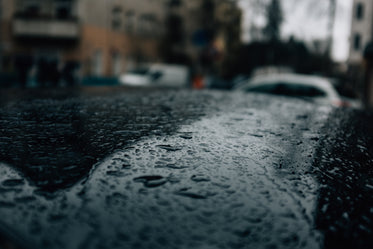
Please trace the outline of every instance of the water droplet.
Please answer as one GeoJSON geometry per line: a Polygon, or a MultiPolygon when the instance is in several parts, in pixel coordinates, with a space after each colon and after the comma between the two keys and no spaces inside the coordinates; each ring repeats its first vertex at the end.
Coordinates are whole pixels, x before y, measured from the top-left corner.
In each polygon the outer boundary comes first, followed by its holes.
{"type": "Polygon", "coordinates": [[[24,184],[24,180],[22,179],[10,179],[3,181],[2,185],[8,187],[13,187],[17,186],[22,185],[24,184]]]}
{"type": "Polygon", "coordinates": [[[192,139],[193,138],[191,134],[192,133],[182,133],[184,134],[180,134],[179,137],[185,139],[192,139]]]}
{"type": "Polygon", "coordinates": [[[0,208],[11,208],[15,207],[15,204],[11,202],[1,201],[0,202],[0,208]]]}
{"type": "Polygon", "coordinates": [[[143,183],[145,187],[157,187],[162,185],[166,183],[167,181],[168,180],[161,176],[153,175],[155,176],[143,176],[135,178],[134,179],[135,182],[141,182],[143,183]]]}
{"type": "Polygon", "coordinates": [[[240,237],[248,237],[251,233],[251,229],[249,228],[244,228],[246,229],[238,230],[234,231],[234,234],[240,237]]]}
{"type": "Polygon", "coordinates": [[[194,175],[191,177],[191,181],[192,180],[196,182],[205,182],[210,181],[210,178],[206,176],[202,175],[194,175]]]}
{"type": "Polygon", "coordinates": [[[123,170],[124,169],[128,169],[132,166],[130,164],[124,163],[122,165],[123,170]]]}
{"type": "Polygon", "coordinates": [[[297,115],[296,118],[297,120],[306,119],[308,118],[308,115],[297,115]]]}
{"type": "Polygon", "coordinates": [[[168,182],[173,183],[179,183],[181,180],[177,177],[173,175],[171,175],[167,178],[168,182]]]}
{"type": "Polygon", "coordinates": [[[174,193],[181,196],[188,197],[194,199],[207,199],[207,195],[199,194],[200,193],[195,193],[190,191],[186,188],[187,189],[182,189],[174,193]]]}
{"type": "Polygon", "coordinates": [[[165,167],[173,169],[184,169],[189,167],[182,165],[171,164],[167,164],[165,167]]]}
{"type": "Polygon", "coordinates": [[[255,137],[261,138],[264,136],[262,135],[250,133],[247,133],[247,135],[255,137]]]}
{"type": "Polygon", "coordinates": [[[30,202],[36,200],[36,197],[32,196],[23,196],[25,197],[21,197],[15,198],[16,203],[17,202],[24,203],[30,202]]]}
{"type": "Polygon", "coordinates": [[[368,188],[368,189],[373,190],[373,185],[369,184],[364,185],[368,188]]]}
{"type": "Polygon", "coordinates": [[[47,200],[51,200],[55,199],[58,195],[58,192],[53,192],[45,191],[43,190],[39,189],[34,191],[35,194],[43,197],[47,199],[47,200]]]}
{"type": "Polygon", "coordinates": [[[174,147],[170,145],[157,145],[157,147],[158,147],[165,150],[170,151],[177,151],[182,149],[178,147],[174,147]]]}
{"type": "Polygon", "coordinates": [[[48,220],[48,221],[53,222],[57,222],[62,220],[65,219],[66,215],[58,213],[59,214],[53,214],[49,215],[48,220]]]}
{"type": "Polygon", "coordinates": [[[119,177],[126,175],[122,172],[118,171],[107,171],[106,174],[110,176],[114,176],[119,177]]]}

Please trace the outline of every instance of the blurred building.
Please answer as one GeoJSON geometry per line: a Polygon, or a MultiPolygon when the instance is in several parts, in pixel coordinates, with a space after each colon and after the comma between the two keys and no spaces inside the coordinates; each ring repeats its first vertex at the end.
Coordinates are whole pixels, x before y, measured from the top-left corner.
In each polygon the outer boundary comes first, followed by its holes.
{"type": "Polygon", "coordinates": [[[369,0],[354,0],[351,27],[350,45],[349,64],[360,64],[362,60],[363,52],[365,48],[372,39],[373,31],[373,1],[369,0]]]}
{"type": "Polygon", "coordinates": [[[166,35],[165,44],[167,44],[165,57],[170,61],[186,61],[192,64],[197,71],[209,72],[223,76],[226,74],[228,69],[225,64],[237,57],[238,49],[241,43],[241,12],[236,2],[227,0],[169,0],[166,21],[166,35]]]}
{"type": "Polygon", "coordinates": [[[353,5],[350,38],[350,49],[348,61],[348,72],[351,83],[353,88],[364,95],[365,90],[364,79],[364,52],[367,46],[373,39],[373,1],[369,0],[354,0],[353,5]]]}
{"type": "Polygon", "coordinates": [[[19,81],[24,82],[31,75],[40,83],[46,82],[71,81],[72,75],[77,73],[80,77],[91,76],[97,76],[114,77],[125,71],[134,67],[139,63],[154,62],[165,62],[198,65],[204,68],[216,68],[224,70],[223,65],[229,58],[234,57],[232,52],[240,43],[240,30],[241,12],[234,2],[226,0],[72,0],[0,0],[0,68],[1,72],[16,72],[19,81]]]}
{"type": "Polygon", "coordinates": [[[163,32],[164,15],[164,0],[144,0],[140,1],[132,0],[51,0],[47,1],[31,0],[7,0],[0,2],[1,10],[0,22],[1,26],[0,48],[2,71],[8,71],[17,70],[34,72],[36,74],[43,69],[53,72],[57,66],[60,72],[77,68],[81,75],[114,76],[122,72],[138,60],[147,61],[160,60],[159,50],[160,38],[163,32]]]}

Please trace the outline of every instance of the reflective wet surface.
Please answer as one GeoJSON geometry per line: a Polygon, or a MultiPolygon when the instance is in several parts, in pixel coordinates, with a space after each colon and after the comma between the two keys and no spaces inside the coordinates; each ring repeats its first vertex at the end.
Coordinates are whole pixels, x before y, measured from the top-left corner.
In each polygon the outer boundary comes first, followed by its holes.
{"type": "Polygon", "coordinates": [[[372,157],[373,129],[368,125],[373,117],[360,111],[317,106],[297,99],[250,94],[207,91],[202,92],[178,91],[111,90],[100,92],[94,89],[83,89],[64,93],[4,93],[1,111],[0,168],[0,234],[20,247],[29,248],[370,248],[373,244],[373,186],[372,157]]]}
{"type": "MultiPolygon", "coordinates": [[[[17,100],[6,103],[0,112],[0,126],[2,131],[0,151],[1,161],[8,163],[20,170],[33,184],[47,191],[52,191],[71,186],[86,176],[94,164],[118,149],[122,149],[142,137],[154,134],[166,134],[177,129],[179,123],[198,118],[202,113],[202,104],[194,103],[197,97],[184,94],[179,96],[178,106],[171,105],[175,96],[171,94],[165,96],[161,94],[142,94],[136,91],[123,95],[116,94],[112,97],[92,96],[88,90],[83,93],[76,91],[56,92],[57,98],[46,90],[38,94],[39,98],[34,99],[33,93],[24,92],[17,100]],[[80,93],[89,96],[79,97],[80,93]]],[[[204,98],[204,95],[198,97],[204,98]]]]}
{"type": "Polygon", "coordinates": [[[347,113],[340,110],[333,113],[326,124],[323,130],[324,135],[321,140],[315,159],[313,171],[317,179],[320,186],[317,207],[316,221],[317,227],[325,233],[325,241],[324,243],[326,248],[373,248],[373,200],[372,196],[373,192],[373,162],[372,158],[373,152],[373,141],[372,114],[357,112],[347,113]]]}

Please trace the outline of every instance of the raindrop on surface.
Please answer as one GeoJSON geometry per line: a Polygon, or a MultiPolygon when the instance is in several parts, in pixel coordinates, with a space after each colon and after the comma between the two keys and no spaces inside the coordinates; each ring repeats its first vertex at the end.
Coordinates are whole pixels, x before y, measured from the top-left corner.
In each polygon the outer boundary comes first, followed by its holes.
{"type": "Polygon", "coordinates": [[[192,180],[196,182],[206,182],[210,181],[210,178],[206,176],[202,175],[194,175],[191,177],[191,181],[192,180]]]}
{"type": "Polygon", "coordinates": [[[149,188],[156,187],[160,186],[166,183],[167,181],[168,180],[161,176],[153,175],[155,176],[143,176],[135,178],[134,179],[135,182],[141,182],[145,185],[144,186],[149,188]]]}
{"type": "Polygon", "coordinates": [[[11,202],[1,201],[0,202],[0,208],[11,208],[15,207],[15,204],[11,202]]]}
{"type": "Polygon", "coordinates": [[[171,175],[167,178],[168,180],[168,182],[173,183],[179,183],[181,180],[177,177],[173,175],[171,175]]]}
{"type": "Polygon", "coordinates": [[[8,187],[12,187],[19,186],[24,184],[24,180],[22,179],[9,179],[4,181],[3,180],[2,185],[8,187]]]}
{"type": "Polygon", "coordinates": [[[132,166],[130,164],[124,163],[122,165],[123,170],[124,169],[128,169],[132,166]]]}
{"type": "Polygon", "coordinates": [[[36,197],[32,196],[22,196],[24,197],[15,198],[15,201],[21,203],[25,203],[30,202],[36,200],[36,197]]]}
{"type": "Polygon", "coordinates": [[[158,147],[165,150],[170,151],[177,151],[182,149],[178,147],[174,147],[170,145],[157,145],[157,147],[158,147]]]}
{"type": "Polygon", "coordinates": [[[194,199],[207,199],[207,194],[204,195],[204,194],[195,193],[188,190],[190,189],[186,188],[180,190],[174,193],[177,195],[178,195],[191,198],[194,199]]]}
{"type": "Polygon", "coordinates": [[[308,115],[297,115],[296,118],[297,120],[306,119],[308,118],[308,115]]]}
{"type": "Polygon", "coordinates": [[[116,171],[110,170],[105,173],[110,176],[114,176],[119,177],[124,176],[124,173],[119,171],[116,171]]]}
{"type": "Polygon", "coordinates": [[[56,214],[52,214],[48,216],[48,221],[53,222],[57,222],[61,221],[66,218],[66,215],[58,213],[56,214]]]}
{"type": "Polygon", "coordinates": [[[182,169],[189,168],[187,166],[183,166],[174,164],[168,164],[164,167],[172,169],[182,169]]]}
{"type": "Polygon", "coordinates": [[[78,166],[77,165],[72,165],[70,166],[61,168],[63,169],[61,170],[68,171],[76,169],[74,168],[78,168],[78,166]]]}
{"type": "Polygon", "coordinates": [[[193,138],[191,134],[189,133],[182,133],[184,134],[180,134],[179,137],[185,139],[192,139],[193,138]]]}
{"type": "Polygon", "coordinates": [[[364,185],[367,186],[365,187],[371,190],[373,190],[373,185],[369,184],[364,185]]]}
{"type": "Polygon", "coordinates": [[[238,230],[234,231],[234,234],[238,236],[243,238],[248,237],[251,233],[251,229],[249,228],[244,228],[246,229],[238,230]]]}
{"type": "Polygon", "coordinates": [[[46,191],[39,189],[38,189],[34,191],[34,195],[35,194],[39,196],[41,196],[47,199],[47,200],[51,200],[55,199],[58,195],[58,194],[56,191],[55,193],[46,191]]]}
{"type": "Polygon", "coordinates": [[[263,135],[251,133],[247,133],[247,135],[255,137],[262,138],[263,136],[263,135]]]}

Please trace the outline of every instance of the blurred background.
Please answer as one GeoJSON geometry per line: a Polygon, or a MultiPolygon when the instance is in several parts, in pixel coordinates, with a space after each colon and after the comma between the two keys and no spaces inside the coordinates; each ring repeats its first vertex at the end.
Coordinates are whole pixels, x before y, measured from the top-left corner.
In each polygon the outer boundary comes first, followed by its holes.
{"type": "Polygon", "coordinates": [[[373,2],[366,0],[182,0],[52,0],[45,1],[31,0],[0,0],[0,86],[22,88],[79,86],[84,85],[112,85],[174,87],[231,89],[258,74],[291,73],[317,75],[330,79],[340,94],[349,98],[358,98],[370,104],[373,98],[371,83],[371,56],[373,49],[370,44],[373,28],[373,2]]]}

